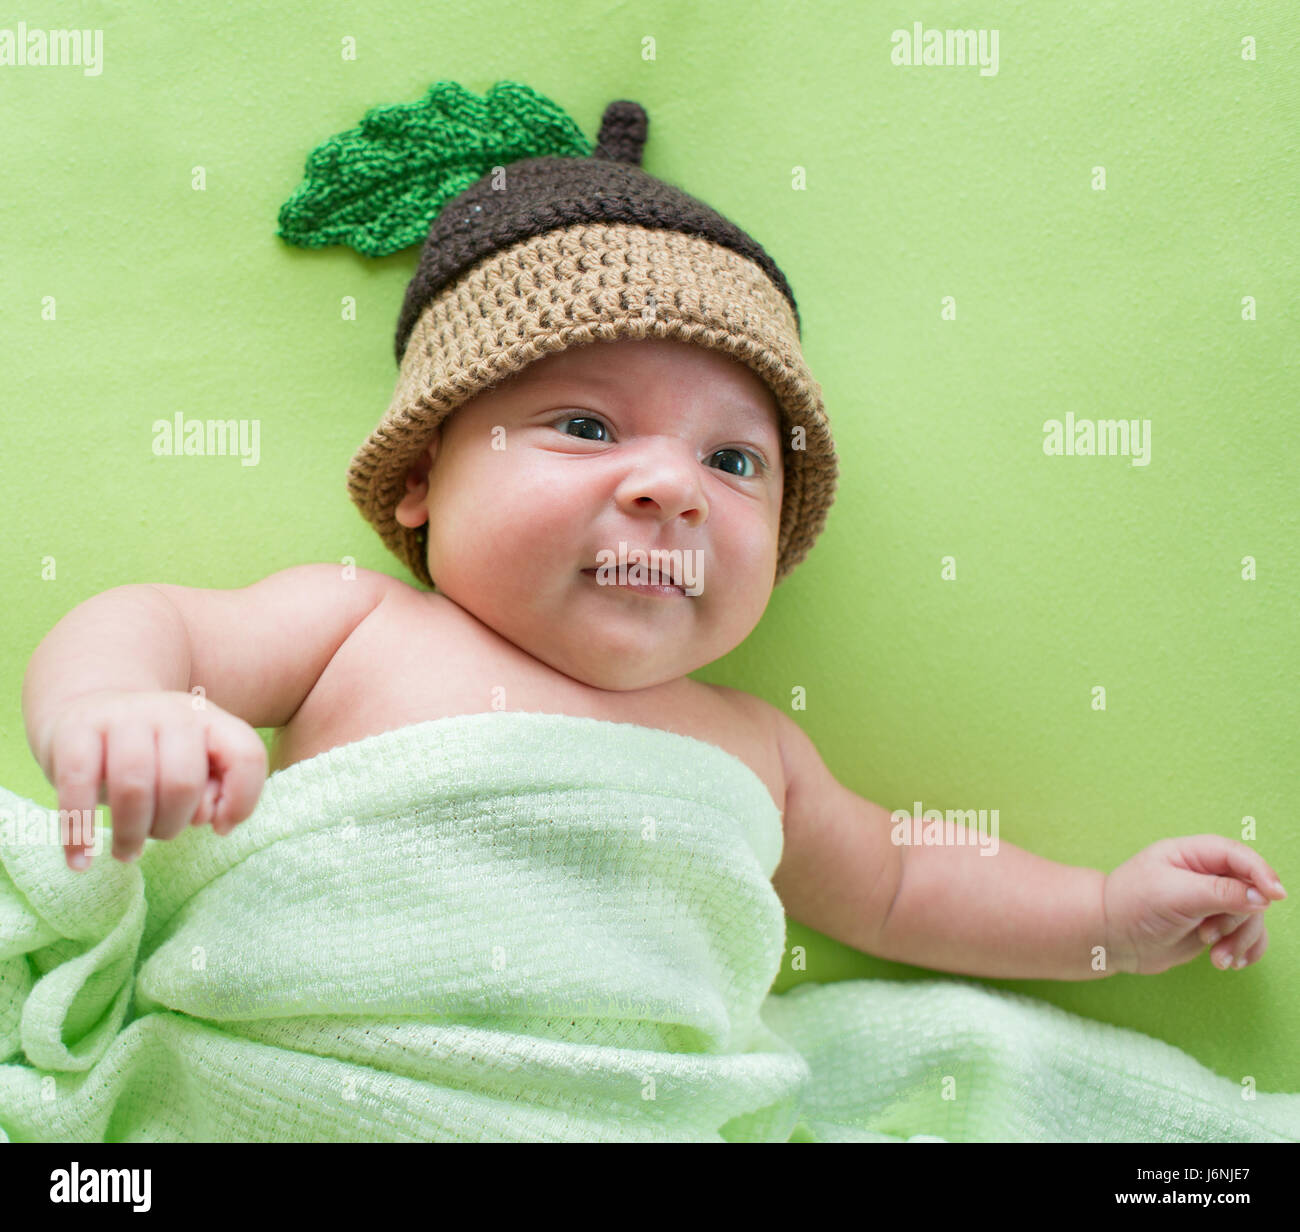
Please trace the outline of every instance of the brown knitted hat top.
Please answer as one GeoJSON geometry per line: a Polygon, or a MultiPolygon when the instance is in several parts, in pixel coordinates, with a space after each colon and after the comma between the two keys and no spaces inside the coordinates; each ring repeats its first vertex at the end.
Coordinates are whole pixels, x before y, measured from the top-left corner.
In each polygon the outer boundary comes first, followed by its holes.
{"type": "Polygon", "coordinates": [[[349,495],[383,539],[421,581],[433,586],[426,562],[427,525],[411,530],[396,523],[394,509],[406,491],[406,474],[442,421],[472,397],[547,355],[577,345],[628,338],[675,338],[725,352],[750,367],[772,390],[782,414],[784,481],[775,583],[804,558],[824,525],[835,490],[838,466],[820,389],[802,360],[797,305],[784,275],[759,244],[710,207],[640,168],[648,126],[646,113],[636,102],[613,101],[605,111],[596,149],[583,155],[585,140],[557,106],[519,83],[501,82],[483,99],[445,81],[433,87],[423,103],[372,110],[361,127],[317,148],[308,163],[309,179],[281,210],[281,236],[304,245],[346,242],[371,255],[403,247],[436,209],[400,314],[394,345],[400,372],[390,408],[352,458],[347,477],[349,495]],[[505,159],[531,146],[557,152],[505,159]],[[393,175],[394,150],[405,158],[405,175],[393,175]]]}

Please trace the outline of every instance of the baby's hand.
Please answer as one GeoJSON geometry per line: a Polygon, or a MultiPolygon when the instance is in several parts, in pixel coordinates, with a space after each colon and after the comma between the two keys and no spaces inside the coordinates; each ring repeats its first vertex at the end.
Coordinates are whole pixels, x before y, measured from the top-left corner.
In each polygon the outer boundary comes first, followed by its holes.
{"type": "Polygon", "coordinates": [[[1205,945],[1215,946],[1211,958],[1220,969],[1255,963],[1269,944],[1262,917],[1271,901],[1287,896],[1274,871],[1256,852],[1245,844],[1212,834],[1157,840],[1108,874],[1103,892],[1109,960],[1121,971],[1153,975],[1194,959],[1205,945]]]}
{"type": "Polygon", "coordinates": [[[43,762],[58,793],[58,809],[85,821],[64,840],[69,867],[86,868],[93,839],[94,805],[107,801],[113,816],[113,856],[125,863],[140,855],[146,838],[171,839],[191,825],[210,824],[223,835],[253,811],[267,776],[268,753],[254,727],[208,700],[196,711],[190,693],[104,690],[84,695],[60,710],[45,731],[43,762]]]}

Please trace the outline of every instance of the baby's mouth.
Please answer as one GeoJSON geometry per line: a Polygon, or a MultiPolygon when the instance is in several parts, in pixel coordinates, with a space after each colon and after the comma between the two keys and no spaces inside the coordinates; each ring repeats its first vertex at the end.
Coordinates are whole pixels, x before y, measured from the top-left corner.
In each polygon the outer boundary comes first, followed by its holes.
{"type": "MultiPolygon", "coordinates": [[[[637,590],[669,597],[674,593],[688,598],[683,584],[673,580],[670,575],[662,579],[657,570],[641,570],[650,578],[646,583],[620,582],[615,569],[606,584],[611,586],[628,590],[637,590]]],[[[582,570],[583,574],[596,578],[598,571],[595,567],[582,570]]]]}

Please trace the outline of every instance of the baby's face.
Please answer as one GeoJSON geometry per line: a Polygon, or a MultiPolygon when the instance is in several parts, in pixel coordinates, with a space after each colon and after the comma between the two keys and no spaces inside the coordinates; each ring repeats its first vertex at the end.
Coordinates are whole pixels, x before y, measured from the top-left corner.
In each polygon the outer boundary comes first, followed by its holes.
{"type": "Polygon", "coordinates": [[[674,340],[598,342],[550,355],[467,403],[444,422],[435,441],[410,473],[396,519],[409,528],[428,522],[428,566],[439,592],[531,656],[580,682],[607,690],[630,691],[672,681],[720,657],[744,640],[760,619],[773,589],[784,475],[779,413],[773,393],[751,369],[721,352],[674,340]],[[618,560],[621,542],[629,570],[640,552],[680,550],[675,558],[694,572],[700,593],[660,597],[625,586],[600,584],[595,568],[618,560]]]}

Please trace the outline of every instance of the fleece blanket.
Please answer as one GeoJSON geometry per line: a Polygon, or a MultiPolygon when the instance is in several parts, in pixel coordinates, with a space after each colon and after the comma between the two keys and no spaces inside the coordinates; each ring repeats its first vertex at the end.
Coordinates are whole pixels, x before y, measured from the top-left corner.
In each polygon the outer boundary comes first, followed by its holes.
{"type": "Polygon", "coordinates": [[[53,813],[0,788],[0,1137],[12,1142],[269,1141],[1300,1141],[1300,1095],[1244,1091],[1168,1044],[965,979],[855,980],[769,994],[784,952],[785,916],[770,881],[782,853],[781,817],[764,785],[747,765],[713,744],[639,725],[529,712],[492,712],[423,722],[342,746],[270,775],[254,813],[226,838],[195,828],[124,866],[102,851],[85,874],[66,869],[53,813]]]}

